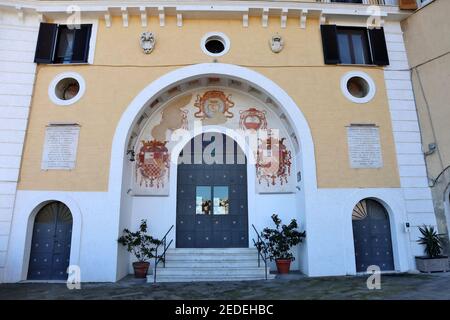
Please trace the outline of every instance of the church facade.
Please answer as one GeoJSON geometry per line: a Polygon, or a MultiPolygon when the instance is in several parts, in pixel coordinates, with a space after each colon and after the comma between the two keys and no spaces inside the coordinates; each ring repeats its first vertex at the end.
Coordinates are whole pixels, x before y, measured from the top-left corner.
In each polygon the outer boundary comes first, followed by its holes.
{"type": "Polygon", "coordinates": [[[436,225],[431,194],[427,182],[415,107],[400,21],[412,12],[400,8],[396,1],[378,1],[377,5],[320,1],[252,1],[134,2],[125,0],[120,3],[69,1],[1,3],[2,89],[0,93],[2,116],[0,259],[0,281],[66,279],[68,265],[80,267],[82,281],[117,281],[132,272],[133,257],[116,242],[125,227],[134,230],[146,218],[151,235],[161,239],[165,234],[173,252],[184,249],[224,252],[228,249],[254,248],[255,231],[271,225],[271,215],[276,212],[285,223],[296,218],[307,239],[292,250],[296,258],[291,267],[311,276],[355,275],[374,265],[387,272],[415,271],[414,256],[424,253],[417,243],[419,225],[436,225]]]}

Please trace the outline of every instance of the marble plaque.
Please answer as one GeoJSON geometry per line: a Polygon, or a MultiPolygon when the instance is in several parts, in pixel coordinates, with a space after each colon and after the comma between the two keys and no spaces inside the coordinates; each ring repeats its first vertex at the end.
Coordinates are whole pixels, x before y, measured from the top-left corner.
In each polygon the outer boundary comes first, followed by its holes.
{"type": "Polygon", "coordinates": [[[348,127],[347,127],[349,159],[351,168],[379,168],[383,167],[383,163],[380,140],[379,128],[374,126],[363,126],[353,125],[348,127]]]}
{"type": "Polygon", "coordinates": [[[41,168],[44,170],[70,170],[75,168],[76,163],[77,149],[80,127],[76,125],[51,125],[46,128],[45,139],[41,168]]]}

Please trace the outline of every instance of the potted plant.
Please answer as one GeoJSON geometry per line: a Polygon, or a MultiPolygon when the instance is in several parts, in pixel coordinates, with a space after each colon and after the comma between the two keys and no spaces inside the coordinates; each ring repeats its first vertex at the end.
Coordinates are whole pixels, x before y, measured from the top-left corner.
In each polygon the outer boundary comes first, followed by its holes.
{"type": "MultiPolygon", "coordinates": [[[[266,240],[267,250],[268,256],[271,261],[275,260],[277,267],[278,273],[283,274],[289,273],[291,263],[295,258],[290,251],[291,247],[301,243],[306,236],[306,231],[301,232],[297,230],[298,226],[297,221],[293,218],[288,225],[283,225],[281,220],[277,214],[273,214],[271,218],[275,225],[275,228],[264,228],[261,234],[262,238],[266,240]]],[[[257,246],[262,244],[257,244],[257,246]]]]}
{"type": "Polygon", "coordinates": [[[155,257],[154,253],[156,245],[160,245],[161,241],[147,234],[147,220],[142,220],[139,228],[136,232],[132,232],[126,228],[123,230],[123,234],[118,240],[119,243],[126,247],[127,251],[133,253],[137,260],[136,262],[133,262],[134,274],[136,278],[145,278],[147,274],[150,265],[148,260],[155,257]]]}
{"type": "Polygon", "coordinates": [[[426,255],[426,256],[415,257],[417,269],[421,272],[431,273],[432,272],[447,272],[449,269],[449,261],[447,256],[441,256],[443,242],[442,235],[437,233],[433,226],[429,227],[425,225],[423,227],[419,227],[419,230],[422,235],[417,242],[425,246],[424,250],[426,255]]]}

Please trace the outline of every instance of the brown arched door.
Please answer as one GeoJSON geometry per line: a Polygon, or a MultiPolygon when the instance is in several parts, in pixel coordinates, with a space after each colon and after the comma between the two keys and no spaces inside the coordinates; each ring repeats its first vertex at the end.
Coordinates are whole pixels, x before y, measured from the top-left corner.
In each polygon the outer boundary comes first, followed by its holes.
{"type": "Polygon", "coordinates": [[[357,272],[366,272],[368,267],[374,265],[378,266],[381,271],[390,271],[394,270],[393,252],[392,247],[391,232],[389,216],[384,206],[375,200],[370,199],[366,199],[359,202],[354,208],[352,216],[352,222],[355,252],[356,268],[357,272]]]}
{"type": "Polygon", "coordinates": [[[63,280],[67,279],[67,269],[69,265],[72,233],[72,215],[68,207],[64,204],[60,202],[51,202],[43,207],[38,213],[35,218],[33,230],[30,259],[29,263],[28,276],[28,280],[63,280]]]}

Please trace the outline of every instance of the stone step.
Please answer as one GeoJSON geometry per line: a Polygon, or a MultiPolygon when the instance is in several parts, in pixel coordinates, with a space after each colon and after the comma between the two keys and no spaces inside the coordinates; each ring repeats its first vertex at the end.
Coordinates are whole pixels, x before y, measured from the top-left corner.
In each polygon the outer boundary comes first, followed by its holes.
{"type": "Polygon", "coordinates": [[[197,267],[193,268],[179,267],[168,267],[164,268],[157,268],[157,275],[173,275],[198,276],[206,275],[213,276],[249,276],[264,275],[264,267],[247,267],[243,268],[239,267],[236,268],[232,267],[225,268],[205,267],[197,267]]]}
{"type": "MultiPolygon", "coordinates": [[[[198,282],[202,281],[207,282],[235,281],[257,281],[266,279],[264,276],[238,276],[216,277],[212,277],[207,275],[203,276],[194,276],[196,277],[188,276],[190,277],[182,276],[161,276],[157,275],[157,282],[198,282]]],[[[147,283],[153,283],[154,279],[152,275],[147,276],[147,283]]],[[[268,274],[268,279],[274,279],[276,275],[268,274]]]]}
{"type": "Polygon", "coordinates": [[[175,254],[170,253],[166,254],[166,261],[257,261],[258,257],[257,254],[235,254],[231,255],[225,254],[202,254],[198,255],[190,254],[179,253],[175,254]]]}
{"type": "MultiPolygon", "coordinates": [[[[207,267],[222,268],[228,268],[233,267],[237,268],[254,267],[258,266],[257,260],[255,258],[242,260],[243,259],[231,259],[224,257],[225,258],[212,260],[208,259],[197,259],[193,258],[188,260],[182,259],[167,259],[166,257],[166,262],[165,266],[169,268],[173,267],[195,268],[207,267]]],[[[158,269],[162,267],[162,263],[158,264],[158,269]]],[[[265,263],[261,262],[261,267],[265,263]]]]}
{"type": "MultiPolygon", "coordinates": [[[[162,263],[158,265],[157,272],[157,282],[181,282],[204,281],[231,281],[254,280],[260,280],[265,279],[265,271],[263,261],[258,268],[258,253],[256,248],[171,248],[166,253],[165,268],[162,263]]],[[[153,282],[153,275],[148,275],[147,282],[153,282]]],[[[269,275],[269,279],[274,277],[269,275]]]]}
{"type": "Polygon", "coordinates": [[[187,255],[210,255],[208,254],[215,255],[256,255],[257,253],[256,248],[171,248],[167,250],[166,254],[187,255]]]}

